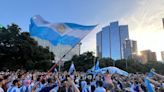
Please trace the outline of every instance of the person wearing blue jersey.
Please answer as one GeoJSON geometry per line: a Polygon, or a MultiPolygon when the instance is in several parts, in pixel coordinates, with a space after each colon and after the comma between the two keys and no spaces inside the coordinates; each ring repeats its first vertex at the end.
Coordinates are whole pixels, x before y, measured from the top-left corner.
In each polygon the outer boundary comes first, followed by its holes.
{"type": "Polygon", "coordinates": [[[13,85],[6,91],[9,92],[20,92],[19,86],[20,88],[21,84],[20,80],[16,79],[13,81],[13,85]]]}
{"type": "Polygon", "coordinates": [[[20,89],[21,92],[31,92],[32,90],[31,80],[24,80],[23,83],[24,83],[22,87],[20,89]]]}

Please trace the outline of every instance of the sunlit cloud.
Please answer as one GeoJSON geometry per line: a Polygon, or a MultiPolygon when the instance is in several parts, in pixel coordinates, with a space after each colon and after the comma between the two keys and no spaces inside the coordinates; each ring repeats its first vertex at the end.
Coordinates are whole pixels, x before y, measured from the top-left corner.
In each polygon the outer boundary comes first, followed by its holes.
{"type": "MultiPolygon", "coordinates": [[[[153,51],[157,52],[157,59],[160,60],[161,60],[161,55],[160,53],[163,49],[164,51],[164,40],[163,42],[164,31],[162,22],[162,18],[164,18],[164,0],[135,0],[135,3],[137,3],[132,5],[134,6],[129,6],[129,10],[118,9],[117,13],[118,12],[124,11],[122,15],[121,13],[121,16],[117,17],[110,15],[110,14],[114,13],[112,11],[112,7],[108,10],[111,11],[109,15],[108,14],[109,18],[104,20],[100,17],[96,17],[99,18],[94,20],[99,20],[100,24],[98,28],[94,31],[89,34],[82,42],[83,43],[82,48],[82,52],[89,51],[96,51],[96,33],[100,31],[103,26],[109,25],[110,22],[113,22],[113,20],[118,20],[120,24],[125,25],[127,24],[129,26],[129,30],[130,38],[134,40],[137,40],[138,45],[138,49],[139,51],[149,49],[153,51]]],[[[116,8],[114,5],[113,8],[116,8]]],[[[129,0],[124,0],[127,1],[129,0]]]]}
{"type": "Polygon", "coordinates": [[[157,59],[160,60],[161,58],[160,51],[164,50],[164,43],[163,39],[164,33],[162,21],[162,18],[164,18],[164,1],[158,0],[138,0],[140,1],[140,5],[138,7],[137,6],[135,10],[132,14],[125,16],[127,17],[121,18],[121,23],[125,23],[129,25],[130,34],[130,38],[133,39],[137,40],[138,44],[138,49],[141,50],[149,49],[153,51],[157,52],[157,59]]]}

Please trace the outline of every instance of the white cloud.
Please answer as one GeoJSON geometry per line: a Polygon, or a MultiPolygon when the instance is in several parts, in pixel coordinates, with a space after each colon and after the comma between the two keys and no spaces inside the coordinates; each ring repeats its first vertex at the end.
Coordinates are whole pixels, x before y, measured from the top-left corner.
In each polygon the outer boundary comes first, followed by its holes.
{"type": "MultiPolygon", "coordinates": [[[[153,51],[157,52],[157,57],[159,61],[161,59],[160,52],[160,51],[164,50],[164,42],[162,41],[163,39],[164,32],[162,22],[162,18],[164,18],[164,1],[162,0],[135,0],[137,1],[135,5],[135,7],[131,6],[130,5],[129,10],[123,12],[126,14],[122,14],[122,17],[118,18],[118,20],[120,23],[121,24],[128,24],[129,26],[129,31],[131,40],[132,39],[137,40],[138,44],[138,49],[141,50],[150,49],[153,51]]],[[[96,51],[96,33],[101,30],[102,27],[107,25],[107,22],[113,22],[110,20],[117,20],[113,15],[113,19],[110,15],[109,18],[109,19],[104,20],[99,23],[102,23],[97,29],[89,34],[86,38],[82,40],[83,45],[82,46],[82,52],[89,51],[96,51]]],[[[101,18],[99,17],[98,21],[100,21],[101,18]]],[[[120,10],[122,10],[121,8],[120,10]]],[[[112,13],[111,11],[110,13],[112,13]]]]}
{"type": "Polygon", "coordinates": [[[140,0],[140,4],[139,5],[132,14],[125,16],[127,17],[121,18],[121,23],[125,23],[129,25],[130,37],[131,38],[137,40],[138,44],[138,49],[140,50],[151,49],[153,51],[157,52],[157,59],[160,60],[161,58],[160,51],[164,50],[164,43],[162,39],[163,39],[164,31],[163,29],[162,18],[164,18],[164,1],[160,0],[140,0]]]}

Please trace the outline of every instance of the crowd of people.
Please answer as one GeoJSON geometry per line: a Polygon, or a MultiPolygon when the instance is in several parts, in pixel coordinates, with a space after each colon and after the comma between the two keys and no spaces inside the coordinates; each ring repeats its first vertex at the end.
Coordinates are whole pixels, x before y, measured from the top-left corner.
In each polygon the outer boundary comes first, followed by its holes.
{"type": "Polygon", "coordinates": [[[106,73],[102,74],[97,74],[93,76],[92,74],[88,74],[83,72],[79,72],[75,71],[71,73],[65,72],[55,72],[51,73],[32,71],[30,72],[17,70],[19,71],[14,72],[12,71],[4,72],[0,72],[0,92],[151,92],[148,90],[152,90],[152,92],[164,92],[164,76],[163,76],[152,71],[151,74],[138,74],[140,73],[132,74],[127,75],[129,76],[124,76],[117,74],[110,74],[110,71],[106,71],[106,73]]]}

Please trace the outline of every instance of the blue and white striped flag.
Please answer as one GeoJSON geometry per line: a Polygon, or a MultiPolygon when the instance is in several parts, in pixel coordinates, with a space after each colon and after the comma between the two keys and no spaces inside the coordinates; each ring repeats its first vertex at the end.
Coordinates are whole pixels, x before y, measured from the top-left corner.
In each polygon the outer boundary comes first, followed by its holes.
{"type": "Polygon", "coordinates": [[[72,47],[73,47],[78,44],[83,37],[84,37],[91,31],[96,27],[96,25],[90,26],[85,26],[73,23],[51,23],[47,21],[45,21],[42,17],[38,15],[39,16],[35,16],[31,18],[31,23],[29,28],[31,36],[37,37],[44,40],[47,40],[55,46],[60,45],[58,44],[64,45],[68,45],[72,47]]]}
{"type": "Polygon", "coordinates": [[[58,72],[56,68],[55,67],[53,72],[56,73],[58,72]]]}
{"type": "Polygon", "coordinates": [[[68,72],[69,74],[73,73],[74,70],[75,72],[75,67],[73,63],[72,63],[70,67],[68,72]]]}
{"type": "Polygon", "coordinates": [[[147,88],[148,92],[155,92],[155,91],[151,84],[150,85],[150,81],[146,78],[145,77],[144,82],[147,88]]]}
{"type": "Polygon", "coordinates": [[[100,69],[99,65],[99,61],[98,60],[95,66],[95,69],[93,70],[99,70],[100,69]]]}

